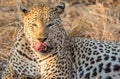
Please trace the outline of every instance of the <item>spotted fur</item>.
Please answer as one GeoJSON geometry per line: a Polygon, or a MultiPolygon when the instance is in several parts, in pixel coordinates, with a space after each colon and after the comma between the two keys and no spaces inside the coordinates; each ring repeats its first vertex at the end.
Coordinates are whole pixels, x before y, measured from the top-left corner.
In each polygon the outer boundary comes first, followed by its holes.
{"type": "MultiPolygon", "coordinates": [[[[59,15],[62,13],[63,13],[65,5],[63,4],[65,3],[60,2],[57,6],[53,7],[52,7],[47,4],[42,3],[31,10],[29,11],[25,10],[27,9],[20,8],[24,13],[24,17],[23,24],[24,22],[24,27],[21,28],[18,33],[16,41],[11,51],[11,53],[9,61],[7,66],[5,70],[2,75],[2,79],[12,79],[15,73],[16,74],[20,76],[23,75],[31,76],[29,77],[34,77],[39,76],[39,79],[46,79],[55,77],[59,79],[59,77],[61,77],[63,74],[63,77],[70,78],[71,74],[72,73],[67,70],[71,70],[71,66],[68,65],[72,62],[69,62],[68,60],[70,57],[60,55],[62,53],[56,54],[59,52],[55,52],[52,51],[57,51],[54,49],[55,47],[57,49],[57,42],[51,45],[54,45],[54,48],[53,47],[51,46],[49,46],[47,52],[54,52],[53,53],[42,53],[38,51],[35,51],[33,47],[34,47],[34,44],[38,41],[43,41],[44,38],[47,38],[47,34],[48,28],[49,26],[54,24],[59,26],[62,24],[58,24],[62,21],[61,20],[59,15]],[[47,73],[45,75],[43,71],[47,71],[47,73]],[[63,68],[62,71],[59,69],[63,68]],[[64,65],[63,65],[59,63],[63,63],[64,65]],[[45,65],[42,64],[46,63],[45,64],[45,65]],[[66,63],[68,63],[68,64],[64,64],[66,63]],[[65,58],[67,57],[67,59],[65,58]],[[61,76],[60,75],[61,73],[61,76]]],[[[53,37],[51,38],[50,36],[51,40],[53,37]]],[[[60,47],[59,50],[61,49],[60,47]]]]}
{"type": "Polygon", "coordinates": [[[62,25],[60,17],[60,14],[63,13],[65,7],[64,3],[60,2],[56,7],[49,8],[51,7],[42,3],[39,7],[36,7],[29,11],[26,10],[21,8],[21,9],[25,14],[23,24],[24,22],[24,27],[18,32],[17,39],[12,50],[12,53],[10,57],[9,63],[2,76],[2,79],[12,79],[10,69],[11,69],[16,73],[19,75],[24,75],[31,76],[36,77],[34,76],[39,76],[39,79],[120,79],[120,43],[118,42],[109,42],[90,39],[77,37],[68,37],[62,25]],[[45,50],[40,52],[34,50],[34,44],[38,41],[40,41],[47,45],[47,49],[45,50]]]}
{"type": "Polygon", "coordinates": [[[120,43],[116,42],[112,42],[102,41],[90,39],[84,38],[86,39],[77,37],[76,38],[72,38],[73,45],[72,48],[74,48],[70,51],[73,51],[73,58],[74,62],[73,60],[74,70],[74,75],[76,78],[77,79],[81,79],[79,78],[84,79],[120,79],[120,43]]]}

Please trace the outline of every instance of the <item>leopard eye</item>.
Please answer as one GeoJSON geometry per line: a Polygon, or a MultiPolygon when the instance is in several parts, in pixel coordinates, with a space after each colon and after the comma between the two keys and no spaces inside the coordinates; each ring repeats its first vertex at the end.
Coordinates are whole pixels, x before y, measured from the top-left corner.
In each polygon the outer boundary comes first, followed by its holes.
{"type": "Polygon", "coordinates": [[[37,24],[32,24],[32,27],[37,27],[37,24]]]}
{"type": "Polygon", "coordinates": [[[48,28],[54,25],[54,23],[50,23],[45,26],[48,27],[48,28]]]}

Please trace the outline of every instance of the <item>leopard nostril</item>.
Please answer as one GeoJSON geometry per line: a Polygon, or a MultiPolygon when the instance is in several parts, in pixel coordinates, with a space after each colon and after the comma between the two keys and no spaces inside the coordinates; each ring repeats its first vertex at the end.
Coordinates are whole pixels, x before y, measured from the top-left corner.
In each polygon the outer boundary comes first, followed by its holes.
{"type": "Polygon", "coordinates": [[[43,42],[48,39],[46,38],[38,38],[39,41],[43,42]]]}
{"type": "Polygon", "coordinates": [[[45,39],[44,37],[43,42],[48,39],[46,37],[45,39]]]}
{"type": "Polygon", "coordinates": [[[42,41],[42,38],[38,38],[39,41],[42,41]]]}

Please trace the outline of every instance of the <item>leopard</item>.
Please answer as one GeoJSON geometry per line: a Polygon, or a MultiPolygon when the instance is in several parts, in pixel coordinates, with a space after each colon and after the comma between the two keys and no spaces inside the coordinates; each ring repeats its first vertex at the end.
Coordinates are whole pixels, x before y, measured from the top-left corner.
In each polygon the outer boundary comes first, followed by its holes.
{"type": "MultiPolygon", "coordinates": [[[[19,29],[16,40],[11,50],[11,54],[8,60],[9,60],[7,65],[2,75],[2,79],[14,79],[14,76],[20,76],[24,75],[30,77],[28,78],[35,77],[39,77],[39,79],[53,79],[53,77],[57,78],[58,79],[62,76],[64,77],[62,78],[68,78],[70,79],[71,75],[71,72],[68,72],[71,70],[71,66],[68,66],[72,63],[67,60],[71,58],[67,55],[63,56],[61,54],[62,51],[60,47],[59,50],[61,50],[60,54],[59,52],[57,48],[58,45],[57,42],[62,42],[55,39],[53,40],[57,41],[52,44],[49,40],[50,44],[49,46],[47,44],[47,46],[43,43],[41,43],[47,39],[47,35],[48,27],[52,25],[56,25],[60,26],[62,24],[58,24],[61,22],[60,15],[61,14],[64,12],[64,6],[65,6],[61,1],[58,5],[54,6],[52,6],[47,3],[41,3],[30,10],[28,10],[20,6],[20,10],[22,11],[24,16],[23,21],[23,26],[19,29]],[[54,52],[52,53],[46,53],[48,52],[54,52]],[[48,73],[44,74],[44,71],[46,72],[48,73]],[[65,64],[66,62],[69,64],[65,64]],[[62,70],[59,69],[63,68],[62,69],[62,70]],[[61,63],[62,63],[64,64],[60,64],[61,63]],[[50,45],[52,45],[51,47],[50,45]],[[53,48],[53,44],[54,46],[53,48]],[[58,52],[56,52],[57,50],[58,52]],[[42,46],[39,46],[40,45],[42,46]]],[[[53,36],[49,36],[51,40],[53,37],[53,36]]],[[[59,36],[58,33],[57,35],[59,36]]],[[[62,43],[60,46],[61,47],[62,43]]],[[[67,54],[67,51],[66,52],[67,54]]]]}
{"type": "Polygon", "coordinates": [[[8,64],[5,70],[2,75],[2,79],[10,79],[14,78],[10,71],[13,71],[13,74],[16,73],[19,75],[26,75],[32,77],[39,76],[39,79],[120,79],[120,42],[104,41],[93,39],[77,37],[70,37],[66,32],[63,26],[62,20],[60,15],[64,12],[65,8],[65,3],[61,2],[56,6],[54,7],[49,6],[45,4],[41,4],[40,6],[36,7],[29,11],[29,10],[21,8],[21,12],[22,10],[24,14],[24,21],[23,19],[24,26],[19,30],[16,41],[12,49],[11,50],[12,52],[10,56],[8,64]]]}

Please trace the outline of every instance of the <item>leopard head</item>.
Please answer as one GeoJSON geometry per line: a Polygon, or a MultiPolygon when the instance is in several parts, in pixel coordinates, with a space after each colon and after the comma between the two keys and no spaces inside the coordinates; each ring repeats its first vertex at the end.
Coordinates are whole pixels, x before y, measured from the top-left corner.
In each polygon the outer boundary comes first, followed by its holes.
{"type": "Polygon", "coordinates": [[[42,4],[36,7],[29,11],[25,9],[21,8],[22,12],[23,10],[24,16],[24,21],[23,19],[24,27],[24,33],[26,38],[31,45],[36,51],[43,52],[49,52],[58,45],[63,43],[64,42],[63,39],[65,39],[64,36],[65,35],[64,28],[62,26],[60,16],[64,11],[65,7],[65,4],[61,2],[57,5],[58,6],[52,7],[47,4],[46,6],[46,4],[42,4]]]}

